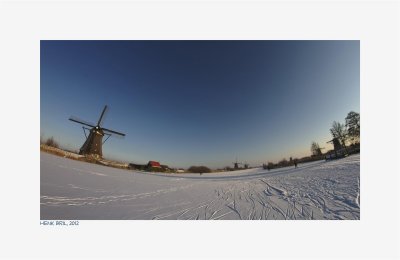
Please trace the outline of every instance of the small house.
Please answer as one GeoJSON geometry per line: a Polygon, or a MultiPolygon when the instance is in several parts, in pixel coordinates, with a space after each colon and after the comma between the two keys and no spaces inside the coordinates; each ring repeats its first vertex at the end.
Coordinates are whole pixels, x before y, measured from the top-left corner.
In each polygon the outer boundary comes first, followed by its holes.
{"type": "Polygon", "coordinates": [[[150,169],[161,169],[161,166],[159,162],[155,161],[149,161],[147,165],[147,168],[150,169]]]}

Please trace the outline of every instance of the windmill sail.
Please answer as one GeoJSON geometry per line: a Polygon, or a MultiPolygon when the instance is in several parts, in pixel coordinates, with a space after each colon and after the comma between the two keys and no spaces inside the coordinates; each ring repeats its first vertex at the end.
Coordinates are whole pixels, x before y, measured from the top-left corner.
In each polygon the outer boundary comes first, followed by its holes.
{"type": "Polygon", "coordinates": [[[93,155],[97,157],[102,157],[102,147],[103,143],[102,139],[105,134],[109,135],[114,134],[122,136],[125,136],[125,134],[112,130],[106,128],[102,128],[101,125],[104,115],[107,109],[107,104],[103,110],[98,121],[97,120],[97,125],[92,124],[74,117],[70,117],[69,120],[77,123],[91,127],[89,135],[87,137],[85,142],[80,149],[79,154],[86,155],[93,155]]]}

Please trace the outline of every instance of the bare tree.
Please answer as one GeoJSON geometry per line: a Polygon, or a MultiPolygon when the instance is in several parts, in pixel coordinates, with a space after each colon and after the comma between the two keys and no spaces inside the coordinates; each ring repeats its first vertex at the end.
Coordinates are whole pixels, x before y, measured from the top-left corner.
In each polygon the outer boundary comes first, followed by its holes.
{"type": "Polygon", "coordinates": [[[342,124],[338,122],[334,121],[330,130],[331,134],[332,134],[333,138],[337,138],[340,142],[343,147],[346,147],[347,132],[346,131],[345,125],[342,124]]]}
{"type": "Polygon", "coordinates": [[[211,171],[211,169],[205,166],[191,166],[188,170],[189,172],[196,173],[210,173],[211,171]]]}
{"type": "Polygon", "coordinates": [[[318,143],[314,141],[313,141],[311,145],[311,151],[313,156],[315,156],[322,155],[321,149],[318,143]]]}
{"type": "Polygon", "coordinates": [[[54,141],[56,140],[52,137],[51,137],[47,139],[45,143],[47,145],[52,147],[59,148],[59,145],[57,141],[54,141]]]}

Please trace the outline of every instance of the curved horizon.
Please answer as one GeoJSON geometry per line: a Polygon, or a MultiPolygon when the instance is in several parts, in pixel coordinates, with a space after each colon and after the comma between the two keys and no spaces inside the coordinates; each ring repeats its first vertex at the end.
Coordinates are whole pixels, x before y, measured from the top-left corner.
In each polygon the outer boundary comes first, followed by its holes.
{"type": "Polygon", "coordinates": [[[110,137],[103,147],[103,157],[121,161],[145,164],[152,159],[176,168],[186,168],[192,165],[204,165],[214,169],[232,165],[236,158],[251,165],[310,155],[311,142],[315,141],[327,149],[331,148],[329,130],[333,121],[343,122],[349,111],[360,112],[360,58],[359,41],[41,41],[41,135],[48,137],[53,136],[64,148],[78,151],[86,139],[80,126],[67,120],[71,115],[96,123],[105,104],[110,107],[104,116],[103,127],[127,134],[124,138],[110,137]]]}

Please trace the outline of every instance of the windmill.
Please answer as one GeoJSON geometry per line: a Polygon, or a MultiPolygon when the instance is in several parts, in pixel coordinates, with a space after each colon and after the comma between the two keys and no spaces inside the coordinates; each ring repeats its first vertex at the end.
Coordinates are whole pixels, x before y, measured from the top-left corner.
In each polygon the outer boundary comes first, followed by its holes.
{"type": "Polygon", "coordinates": [[[249,163],[248,165],[247,161],[245,161],[244,166],[245,169],[248,169],[249,167],[249,163]]]}
{"type": "Polygon", "coordinates": [[[75,117],[70,117],[69,120],[83,125],[82,127],[86,138],[85,142],[80,149],[79,154],[86,155],[93,155],[97,157],[102,157],[102,146],[108,139],[112,134],[120,135],[121,136],[125,136],[125,134],[121,133],[105,128],[101,127],[102,120],[105,112],[107,108],[107,104],[103,110],[99,119],[96,125],[86,122],[75,117]],[[108,135],[104,143],[102,140],[104,135],[108,135]],[[89,135],[85,134],[87,129],[89,131],[89,135]],[[84,127],[88,126],[91,128],[84,127]]]}
{"type": "Polygon", "coordinates": [[[232,163],[234,164],[234,169],[239,169],[239,165],[243,163],[238,162],[237,160],[237,156],[236,158],[236,161],[232,163]]]}
{"type": "Polygon", "coordinates": [[[334,138],[326,143],[333,143],[334,147],[335,152],[336,151],[339,150],[343,148],[341,142],[340,144],[339,138],[335,138],[337,137],[334,138]]]}

